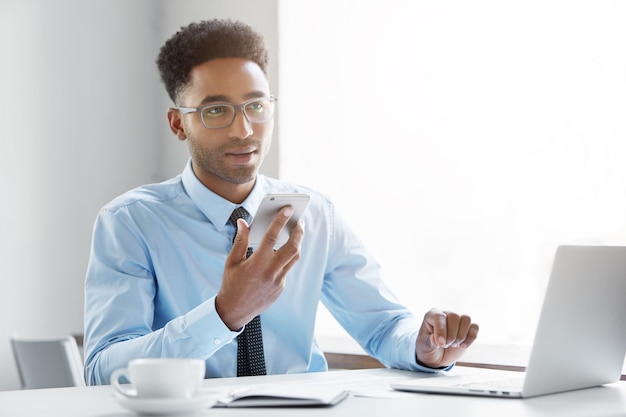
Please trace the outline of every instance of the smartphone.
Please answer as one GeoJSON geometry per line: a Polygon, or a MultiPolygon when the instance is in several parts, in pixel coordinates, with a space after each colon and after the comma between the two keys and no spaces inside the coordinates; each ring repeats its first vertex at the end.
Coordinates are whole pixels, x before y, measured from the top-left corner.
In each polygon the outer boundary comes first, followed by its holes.
{"type": "Polygon", "coordinates": [[[264,197],[259,207],[255,216],[250,225],[249,246],[254,248],[258,247],[269,226],[282,207],[288,206],[292,206],[294,211],[292,217],[281,231],[275,248],[278,248],[286,243],[292,231],[308,205],[310,200],[310,195],[302,193],[291,193],[287,194],[269,194],[264,197]]]}

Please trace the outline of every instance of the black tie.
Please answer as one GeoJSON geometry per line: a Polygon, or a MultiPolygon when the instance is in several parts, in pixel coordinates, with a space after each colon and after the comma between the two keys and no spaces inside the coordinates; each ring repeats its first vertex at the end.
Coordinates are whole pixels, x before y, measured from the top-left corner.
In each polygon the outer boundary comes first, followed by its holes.
{"type": "MultiPolygon", "coordinates": [[[[266,375],[260,316],[256,316],[252,321],[245,326],[244,330],[238,337],[237,372],[237,376],[266,375]]],[[[232,212],[229,221],[237,227],[237,219],[242,218],[247,221],[249,215],[245,208],[239,207],[232,212]]],[[[246,255],[248,258],[252,253],[252,248],[249,247],[246,255]]]]}

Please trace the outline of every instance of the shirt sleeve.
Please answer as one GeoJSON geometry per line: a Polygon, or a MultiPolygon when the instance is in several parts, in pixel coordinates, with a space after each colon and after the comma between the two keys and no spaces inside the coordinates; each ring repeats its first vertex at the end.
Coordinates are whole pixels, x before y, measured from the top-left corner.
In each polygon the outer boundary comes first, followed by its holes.
{"type": "Polygon", "coordinates": [[[325,276],[322,301],[329,311],[342,326],[363,348],[366,352],[388,367],[414,371],[433,372],[442,371],[418,364],[415,355],[415,344],[421,323],[412,312],[402,305],[382,278],[382,271],[378,262],[331,204],[331,234],[327,268],[325,276]]]}
{"type": "Polygon", "coordinates": [[[237,336],[239,332],[232,332],[225,326],[215,309],[215,297],[210,298],[188,312],[173,319],[160,328],[153,328],[155,312],[154,300],[158,290],[149,253],[143,237],[128,215],[122,209],[112,212],[105,209],[99,214],[95,225],[85,287],[85,367],[86,379],[89,384],[108,384],[111,373],[118,368],[125,367],[130,359],[138,357],[185,357],[206,359],[237,336]]]}

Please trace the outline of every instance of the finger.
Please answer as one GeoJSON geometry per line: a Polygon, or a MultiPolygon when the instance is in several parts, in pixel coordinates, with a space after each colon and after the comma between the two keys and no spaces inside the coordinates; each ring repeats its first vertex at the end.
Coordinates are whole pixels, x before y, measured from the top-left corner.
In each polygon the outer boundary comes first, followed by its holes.
{"type": "Polygon", "coordinates": [[[279,263],[284,263],[285,265],[283,269],[285,273],[300,259],[300,249],[304,234],[304,221],[300,219],[289,238],[288,242],[275,253],[279,263]]]}
{"type": "Polygon", "coordinates": [[[261,242],[257,251],[264,251],[269,252],[273,251],[276,244],[281,231],[286,225],[289,220],[293,214],[293,208],[290,206],[284,206],[279,212],[272,221],[265,234],[261,242]]]}
{"type": "Polygon", "coordinates": [[[466,315],[461,315],[463,316],[460,316],[459,326],[456,339],[455,340],[455,344],[459,345],[460,344],[464,341],[468,334],[471,324],[471,319],[470,317],[466,315]]]}
{"type": "Polygon", "coordinates": [[[477,338],[478,326],[472,323],[470,316],[464,315],[459,316],[451,312],[446,312],[448,319],[448,335],[450,340],[450,333],[454,332],[456,335],[453,342],[449,345],[452,347],[467,347],[477,338]],[[455,331],[455,324],[454,316],[458,317],[458,324],[455,331]]]}
{"type": "Polygon", "coordinates": [[[299,255],[301,244],[304,236],[304,222],[301,218],[296,224],[289,237],[288,241],[280,248],[276,252],[276,256],[279,260],[283,260],[286,264],[292,257],[299,255]]]}
{"type": "Polygon", "coordinates": [[[458,335],[460,323],[461,320],[459,315],[453,312],[445,311],[446,319],[446,342],[445,347],[449,347],[454,345],[458,335]]]}
{"type": "Polygon", "coordinates": [[[455,347],[459,347],[465,340],[467,336],[471,323],[471,318],[466,315],[459,315],[455,313],[450,312],[446,312],[448,320],[448,341],[448,346],[455,347]]]}
{"type": "Polygon", "coordinates": [[[425,320],[432,329],[431,342],[434,346],[443,347],[447,344],[447,334],[446,315],[443,311],[436,309],[432,309],[425,315],[425,320]]]}
{"type": "Polygon", "coordinates": [[[246,255],[248,246],[249,238],[249,227],[245,220],[241,218],[237,220],[237,231],[233,243],[231,250],[227,258],[227,262],[233,262],[237,263],[242,261],[246,259],[246,255]]]}
{"type": "Polygon", "coordinates": [[[472,323],[469,328],[467,335],[465,339],[460,345],[460,347],[465,348],[469,347],[476,339],[479,331],[479,327],[476,323],[472,323]]]}

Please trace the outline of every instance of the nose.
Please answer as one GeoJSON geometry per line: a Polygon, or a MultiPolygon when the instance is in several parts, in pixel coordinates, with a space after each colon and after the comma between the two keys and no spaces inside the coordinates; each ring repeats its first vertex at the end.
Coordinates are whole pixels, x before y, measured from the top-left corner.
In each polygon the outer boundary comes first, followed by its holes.
{"type": "Polygon", "coordinates": [[[236,138],[246,138],[250,136],[253,132],[252,127],[250,122],[247,118],[244,112],[243,108],[237,110],[233,121],[230,127],[230,136],[236,138]]]}

